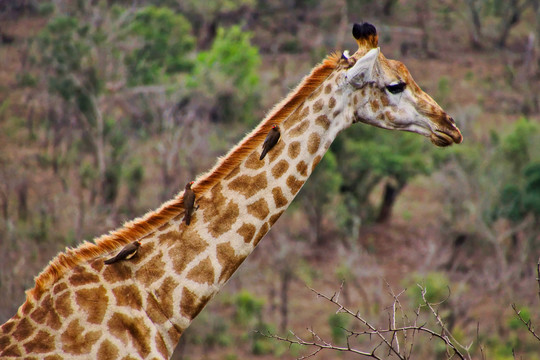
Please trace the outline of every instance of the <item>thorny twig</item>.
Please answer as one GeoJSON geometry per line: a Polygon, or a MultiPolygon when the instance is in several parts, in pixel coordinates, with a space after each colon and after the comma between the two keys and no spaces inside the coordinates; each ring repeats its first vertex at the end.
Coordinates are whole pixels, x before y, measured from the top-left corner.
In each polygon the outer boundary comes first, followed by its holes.
{"type": "Polygon", "coordinates": [[[440,333],[425,327],[425,324],[418,325],[417,321],[420,314],[420,307],[415,311],[416,317],[414,324],[407,324],[408,320],[399,301],[399,297],[405,290],[396,295],[387,283],[390,292],[394,299],[389,320],[388,328],[378,328],[362,317],[359,311],[353,312],[342,304],[339,300],[339,296],[343,287],[342,282],[339,291],[329,296],[310,288],[317,296],[325,299],[338,307],[337,313],[344,313],[360,321],[368,329],[361,331],[344,330],[348,333],[347,337],[346,346],[337,346],[323,339],[312,329],[307,329],[311,335],[312,340],[306,340],[291,331],[293,338],[281,336],[269,333],[265,334],[258,332],[260,335],[289,343],[289,347],[293,344],[310,347],[315,347],[315,351],[307,355],[297,358],[299,360],[306,359],[314,356],[323,350],[330,350],[344,352],[349,352],[376,359],[383,359],[376,352],[383,344],[388,348],[389,354],[393,353],[401,360],[410,360],[413,346],[415,333],[425,333],[444,342],[447,348],[453,350],[455,354],[449,355],[449,359],[455,356],[462,360],[470,360],[469,347],[465,347],[458,343],[448,330],[434,307],[425,298],[426,289],[421,287],[424,302],[423,306],[429,307],[442,329],[440,333]],[[378,337],[381,341],[370,351],[362,351],[351,346],[350,339],[361,336],[378,337]],[[403,326],[396,326],[396,312],[398,308],[402,315],[403,326]],[[402,353],[397,336],[400,332],[404,337],[404,348],[402,353]],[[407,346],[407,331],[412,331],[411,346],[407,346]],[[463,349],[466,353],[464,356],[454,343],[463,349]]]}
{"type": "Polygon", "coordinates": [[[451,349],[455,351],[456,355],[463,359],[465,358],[463,356],[453,344],[454,343],[456,344],[467,353],[469,359],[470,358],[469,351],[472,345],[472,341],[468,346],[464,346],[455,339],[451,333],[446,327],[437,310],[432,305],[437,305],[447,300],[450,296],[450,288],[449,290],[449,294],[447,298],[441,302],[437,304],[432,304],[428,302],[426,298],[427,288],[420,286],[422,285],[416,284],[421,289],[421,293],[424,305],[428,307],[440,326],[442,331],[439,337],[444,338],[447,345],[451,343],[451,349]]]}
{"type": "MultiPolygon", "coordinates": [[[[513,303],[511,304],[512,308],[521,322],[526,326],[528,330],[536,339],[540,341],[540,335],[536,334],[534,327],[530,319],[529,320],[525,320],[521,315],[521,310],[518,310],[516,305],[513,303]]],[[[540,257],[537,263],[537,275],[536,279],[538,283],[538,295],[540,300],[540,257]]]]}
{"type": "Polygon", "coordinates": [[[540,336],[535,332],[534,327],[530,319],[529,320],[525,320],[521,315],[521,310],[518,310],[515,304],[511,304],[512,308],[522,323],[525,324],[528,330],[534,337],[540,341],[540,336]]]}

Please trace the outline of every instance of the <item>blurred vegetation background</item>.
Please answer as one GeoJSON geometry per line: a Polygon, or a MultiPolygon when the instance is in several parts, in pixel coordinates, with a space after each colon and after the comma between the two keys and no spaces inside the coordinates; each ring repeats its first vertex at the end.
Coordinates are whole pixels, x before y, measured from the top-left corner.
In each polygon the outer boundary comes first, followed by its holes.
{"type": "MultiPolygon", "coordinates": [[[[253,328],[279,334],[311,328],[337,342],[345,342],[342,328],[354,326],[315,296],[305,285],[324,291],[334,291],[344,279],[343,302],[384,325],[387,320],[385,308],[393,303],[386,286],[406,290],[406,301],[412,310],[420,302],[415,283],[424,283],[433,299],[446,299],[441,313],[455,337],[470,343],[474,358],[503,359],[540,359],[540,344],[514,315],[509,303],[515,303],[540,328],[540,315],[536,266],[540,252],[540,0],[383,0],[98,0],[0,0],[0,294],[0,322],[14,315],[33,279],[58,251],[109,231],[174,196],[186,182],[207,169],[248,131],[327,54],[334,50],[357,49],[350,33],[352,22],[369,21],[377,26],[383,54],[404,62],[420,85],[454,117],[465,138],[463,144],[445,149],[436,148],[421,136],[356,125],[339,136],[294,203],[242,267],[181,338],[174,359],[296,358],[306,350],[257,335],[253,328]]],[[[444,358],[445,351],[428,340],[416,340],[417,358],[444,358]]],[[[317,358],[334,359],[337,354],[322,352],[317,358]]]]}

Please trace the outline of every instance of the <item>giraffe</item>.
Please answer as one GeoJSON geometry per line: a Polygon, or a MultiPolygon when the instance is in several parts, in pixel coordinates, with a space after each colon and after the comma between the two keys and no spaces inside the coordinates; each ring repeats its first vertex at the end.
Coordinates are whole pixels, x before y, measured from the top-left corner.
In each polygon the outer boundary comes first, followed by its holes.
{"type": "Polygon", "coordinates": [[[14,317],[2,325],[0,332],[0,357],[39,359],[168,359],[186,328],[237,269],[287,208],[339,133],[353,124],[359,122],[388,129],[411,131],[426,136],[438,147],[462,142],[462,136],[451,117],[438,106],[436,102],[419,88],[402,62],[387,59],[380,51],[375,26],[365,23],[353,25],[353,33],[359,48],[352,56],[347,53],[330,55],[304,78],[295,90],[273,109],[262,122],[208,172],[198,177],[192,187],[196,197],[196,209],[188,226],[184,220],[183,193],[143,216],[106,235],[58,254],[36,278],[35,286],[26,292],[26,300],[14,317]],[[135,258],[104,266],[105,260],[132,241],[139,241],[141,245],[135,258]],[[278,125],[282,134],[276,145],[260,160],[263,141],[272,127],[278,125]]]}

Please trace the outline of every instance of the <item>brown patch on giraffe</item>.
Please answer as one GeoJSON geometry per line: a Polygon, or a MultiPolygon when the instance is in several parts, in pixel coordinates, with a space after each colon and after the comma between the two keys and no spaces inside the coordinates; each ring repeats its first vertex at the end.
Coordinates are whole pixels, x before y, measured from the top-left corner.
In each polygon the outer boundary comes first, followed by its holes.
{"type": "Polygon", "coordinates": [[[74,273],[73,275],[69,277],[69,282],[75,287],[88,284],[100,282],[100,277],[93,273],[88,272],[86,268],[82,266],[78,266],[74,268],[74,273]]]}
{"type": "Polygon", "coordinates": [[[257,234],[254,240],[254,245],[255,247],[269,230],[270,228],[271,227],[267,224],[269,223],[264,223],[257,234]]]}
{"type": "Polygon", "coordinates": [[[32,312],[30,316],[34,321],[40,324],[45,324],[51,328],[57,331],[61,326],[61,321],[59,316],[54,307],[52,298],[49,293],[42,301],[39,307],[32,312]]]}
{"type": "Polygon", "coordinates": [[[178,231],[174,230],[169,231],[169,232],[158,235],[159,242],[166,245],[166,247],[171,246],[173,246],[178,240],[182,238],[182,233],[178,231]]]}
{"type": "Polygon", "coordinates": [[[247,256],[248,255],[241,255],[237,256],[234,249],[230,244],[226,243],[222,243],[216,246],[217,259],[222,267],[221,274],[219,278],[219,282],[224,282],[229,279],[239,266],[240,266],[247,256]]]}
{"type": "Polygon", "coordinates": [[[395,122],[395,117],[390,111],[386,111],[385,114],[388,120],[393,122],[394,120],[395,122]]]}
{"type": "Polygon", "coordinates": [[[135,272],[135,278],[139,281],[146,286],[149,286],[157,281],[162,278],[165,273],[165,263],[163,260],[163,254],[160,250],[153,258],[148,261],[141,267],[135,272]]]}
{"type": "Polygon", "coordinates": [[[308,166],[306,162],[302,161],[301,161],[297,164],[296,168],[299,174],[303,176],[307,176],[307,172],[308,166]]]}
{"type": "Polygon", "coordinates": [[[154,292],[157,298],[157,300],[160,305],[161,309],[163,313],[167,318],[171,318],[174,313],[173,304],[174,306],[173,292],[175,288],[179,285],[172,276],[167,276],[163,281],[160,287],[154,292]]]}
{"type": "Polygon", "coordinates": [[[44,360],[64,360],[64,358],[63,358],[59,355],[49,355],[44,358],[44,360]]]}
{"type": "MultiPolygon", "coordinates": [[[[15,319],[11,319],[2,325],[0,325],[0,330],[3,334],[7,334],[11,332],[15,325],[16,324],[15,319]]],[[[0,339],[0,346],[2,344],[0,339]]],[[[0,338],[1,339],[2,339],[1,337],[0,338]]]]}
{"type": "Polygon", "coordinates": [[[283,151],[285,147],[284,141],[280,139],[278,142],[269,152],[267,156],[268,156],[269,160],[270,163],[274,161],[283,151]]]}
{"type": "Polygon", "coordinates": [[[311,171],[313,172],[316,166],[318,165],[322,158],[319,154],[318,156],[316,156],[312,163],[312,166],[311,171]]]}
{"type": "Polygon", "coordinates": [[[300,154],[301,146],[300,142],[296,141],[290,143],[288,149],[288,155],[293,159],[294,159],[300,154]]]}
{"type": "Polygon", "coordinates": [[[262,198],[248,205],[247,208],[248,213],[261,220],[263,220],[267,217],[269,213],[269,209],[268,204],[264,198],[262,198]]]}
{"type": "Polygon", "coordinates": [[[332,90],[332,86],[329,84],[327,85],[326,85],[324,90],[325,94],[329,94],[332,90]]]}
{"type": "Polygon", "coordinates": [[[300,118],[304,118],[308,116],[310,112],[310,106],[305,104],[302,108],[300,112],[300,118]]]}
{"type": "MultiPolygon", "coordinates": [[[[259,174],[254,176],[242,175],[236,178],[229,183],[228,188],[241,194],[246,198],[251,198],[255,194],[260,191],[266,188],[268,184],[267,182],[266,173],[262,172],[259,174]]],[[[260,163],[264,163],[262,162],[257,159],[260,163]]]]}
{"type": "Polygon", "coordinates": [[[63,318],[67,318],[68,317],[73,313],[73,309],[71,303],[70,296],[70,292],[69,291],[63,293],[55,298],[55,302],[54,307],[55,308],[57,313],[63,318]]]}
{"type": "Polygon", "coordinates": [[[292,175],[290,175],[287,179],[286,183],[290,190],[293,195],[297,195],[296,194],[300,189],[304,183],[304,181],[299,180],[295,177],[292,175]]]}
{"type": "Polygon", "coordinates": [[[307,110],[309,114],[309,106],[303,106],[305,107],[301,108],[300,108],[295,111],[283,122],[281,126],[283,131],[287,131],[288,130],[297,123],[304,118],[301,114],[301,112],[307,110]]]}
{"type": "Polygon", "coordinates": [[[288,200],[287,199],[284,195],[281,188],[280,187],[276,187],[272,189],[272,191],[273,197],[276,208],[279,208],[284,206],[288,204],[288,200]]]}
{"type": "Polygon", "coordinates": [[[186,317],[191,320],[196,317],[208,302],[211,298],[211,296],[205,296],[198,298],[195,293],[189,290],[188,288],[184,287],[182,293],[182,297],[180,306],[182,315],[186,317]]]}
{"type": "Polygon", "coordinates": [[[91,323],[97,324],[101,324],[102,321],[107,309],[109,299],[105,288],[102,284],[99,288],[86,289],[82,289],[75,292],[75,300],[78,305],[80,310],[87,315],[87,321],[91,323]]]}
{"type": "MultiPolygon", "coordinates": [[[[259,156],[258,156],[257,152],[253,152],[246,160],[245,165],[246,168],[256,170],[261,168],[264,166],[264,162],[259,160],[259,156]]],[[[238,169],[238,173],[240,169],[240,167],[239,166],[238,169]]]]}
{"type": "Polygon", "coordinates": [[[279,219],[282,214],[283,214],[284,210],[281,211],[271,216],[268,223],[269,223],[270,226],[273,226],[275,222],[279,219]]]}
{"type": "Polygon", "coordinates": [[[98,258],[91,261],[89,261],[89,264],[92,269],[97,273],[100,273],[102,269],[105,265],[102,260],[98,258]]]}
{"type": "Polygon", "coordinates": [[[101,344],[98,350],[97,355],[97,359],[100,360],[107,360],[117,358],[119,350],[118,349],[114,344],[107,339],[105,339],[101,344]]]}
{"type": "Polygon", "coordinates": [[[333,116],[335,119],[341,112],[341,110],[337,109],[339,110],[334,111],[333,116]]]}
{"type": "Polygon", "coordinates": [[[160,352],[164,359],[168,359],[170,356],[165,342],[161,334],[158,332],[155,337],[155,338],[154,342],[158,351],[160,352]]]}
{"type": "Polygon", "coordinates": [[[111,317],[107,324],[110,334],[122,341],[124,345],[128,345],[130,339],[137,352],[142,358],[146,358],[151,351],[150,338],[151,331],[145,324],[143,319],[139,317],[136,317],[121,313],[114,313],[111,317]]]}
{"type": "Polygon", "coordinates": [[[132,268],[123,264],[119,263],[113,266],[108,266],[104,267],[102,274],[103,278],[109,283],[113,283],[130,279],[133,277],[132,268]]]}
{"type": "Polygon", "coordinates": [[[321,139],[318,133],[311,133],[308,139],[307,149],[310,154],[315,154],[319,148],[321,139]]]}
{"type": "Polygon", "coordinates": [[[324,128],[326,130],[328,130],[330,126],[330,122],[327,116],[325,115],[321,115],[317,117],[315,121],[315,124],[320,126],[324,128]]]}
{"type": "Polygon", "coordinates": [[[18,345],[16,344],[15,344],[11,346],[2,351],[1,355],[8,357],[21,357],[22,355],[22,353],[18,345]]]}
{"type": "Polygon", "coordinates": [[[288,170],[289,166],[288,162],[284,160],[280,160],[272,169],[271,171],[274,178],[274,179],[278,179],[280,177],[288,170]]]}
{"type": "Polygon", "coordinates": [[[124,356],[121,360],[139,360],[139,359],[134,357],[130,355],[128,355],[124,356]]]}
{"type": "Polygon", "coordinates": [[[299,124],[292,129],[290,130],[289,135],[291,137],[297,137],[303,134],[307,130],[309,126],[309,122],[306,120],[305,120],[299,124]]]}
{"type": "Polygon", "coordinates": [[[171,248],[168,253],[173,262],[173,267],[176,273],[180,274],[185,268],[197,255],[205,250],[209,245],[199,236],[197,232],[193,232],[186,239],[185,243],[171,248]]]}
{"type": "Polygon", "coordinates": [[[216,184],[208,196],[203,197],[199,202],[200,207],[203,209],[203,219],[208,225],[208,230],[213,237],[218,237],[230,229],[236,220],[239,214],[239,208],[237,204],[230,199],[227,203],[227,199],[222,193],[222,184],[216,184]]]}
{"type": "Polygon", "coordinates": [[[27,353],[35,354],[36,353],[43,353],[50,352],[55,349],[55,344],[54,337],[46,332],[42,330],[37,333],[37,334],[32,340],[23,345],[27,353]]]}
{"type": "Polygon", "coordinates": [[[383,93],[380,98],[381,100],[381,104],[382,102],[383,107],[385,107],[389,105],[389,100],[388,96],[384,93],[383,93]]]}
{"type": "Polygon", "coordinates": [[[167,333],[169,337],[170,340],[171,338],[171,342],[175,344],[179,341],[180,337],[183,332],[183,330],[180,330],[175,327],[171,327],[168,331],[167,333]]]}
{"type": "Polygon", "coordinates": [[[223,179],[228,180],[234,178],[239,172],[240,174],[240,164],[230,171],[230,173],[223,179]]]}
{"type": "MultiPolygon", "coordinates": [[[[354,106],[357,106],[359,101],[358,96],[355,94],[353,97],[353,102],[354,106]]],[[[364,97],[365,95],[365,91],[363,88],[361,91],[362,96],[364,97]]]]}
{"type": "Polygon", "coordinates": [[[214,284],[214,274],[215,276],[213,265],[209,257],[203,260],[197,265],[191,269],[187,275],[187,278],[191,280],[199,283],[210,284],[214,284]]]}
{"type": "Polygon", "coordinates": [[[34,304],[29,302],[25,302],[22,306],[21,310],[23,315],[28,315],[34,307],[34,304]]]}
{"type": "Polygon", "coordinates": [[[145,311],[151,321],[156,324],[161,324],[168,320],[164,313],[153,292],[147,293],[147,297],[145,311]]]}
{"type": "Polygon", "coordinates": [[[132,284],[128,285],[123,285],[115,287],[112,292],[116,300],[116,306],[125,306],[130,307],[134,309],[140,309],[142,306],[142,300],[141,295],[139,291],[135,285],[132,284]]]}
{"type": "Polygon", "coordinates": [[[314,113],[320,112],[322,109],[324,105],[324,100],[322,99],[318,99],[313,105],[313,109],[314,113]]]}
{"type": "Polygon", "coordinates": [[[98,341],[101,336],[101,331],[85,331],[85,328],[79,324],[79,319],[75,319],[67,326],[66,330],[62,333],[60,338],[61,342],[62,350],[67,353],[77,355],[88,354],[91,350],[94,344],[98,341]]]}
{"type": "Polygon", "coordinates": [[[13,338],[19,342],[29,337],[33,332],[35,328],[27,318],[23,318],[18,324],[15,330],[12,335],[13,338]]]}
{"type": "Polygon", "coordinates": [[[252,224],[248,223],[244,223],[237,231],[237,233],[243,237],[245,242],[246,243],[252,242],[251,241],[256,231],[256,227],[252,224]]]}
{"type": "Polygon", "coordinates": [[[329,101],[328,106],[330,109],[334,108],[336,104],[336,99],[333,97],[331,97],[329,101]]]}
{"type": "Polygon", "coordinates": [[[375,99],[372,99],[370,102],[370,106],[372,111],[375,112],[377,112],[379,110],[380,106],[379,102],[375,99]]]}

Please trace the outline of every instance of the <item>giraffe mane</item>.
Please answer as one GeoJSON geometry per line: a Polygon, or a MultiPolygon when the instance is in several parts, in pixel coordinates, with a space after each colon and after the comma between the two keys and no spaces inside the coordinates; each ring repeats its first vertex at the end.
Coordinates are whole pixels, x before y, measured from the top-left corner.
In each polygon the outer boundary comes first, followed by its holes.
{"type": "MultiPolygon", "coordinates": [[[[67,248],[50,261],[48,265],[35,279],[35,287],[28,290],[25,304],[32,299],[38,300],[47,289],[67,271],[84,262],[113,251],[147,235],[175,217],[180,215],[184,212],[183,201],[183,190],[173,198],[157,209],[126,223],[120,228],[99,237],[93,242],[85,241],[76,248],[67,248]]],[[[257,127],[242,140],[225,156],[219,159],[216,165],[208,172],[199,176],[191,188],[199,197],[211,189],[233,170],[263,142],[272,125],[281,124],[338,66],[340,58],[340,54],[336,52],[331,54],[320,64],[313,69],[287,97],[277,104],[257,127]]]]}

